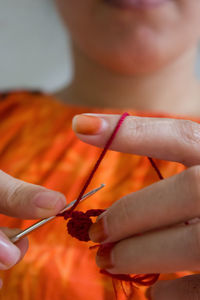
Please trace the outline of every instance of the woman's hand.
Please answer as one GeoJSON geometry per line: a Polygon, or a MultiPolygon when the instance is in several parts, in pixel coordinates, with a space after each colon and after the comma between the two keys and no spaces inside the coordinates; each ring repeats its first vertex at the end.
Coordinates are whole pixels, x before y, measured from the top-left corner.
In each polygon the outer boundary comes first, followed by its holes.
{"type": "MultiPolygon", "coordinates": [[[[112,273],[168,273],[183,270],[200,270],[200,222],[185,227],[184,222],[200,216],[200,124],[190,121],[160,118],[127,117],[119,131],[112,145],[112,149],[121,152],[130,153],[183,163],[190,168],[170,178],[162,180],[139,191],[128,195],[115,203],[103,213],[97,222],[91,227],[90,234],[91,239],[95,242],[111,243],[109,247],[105,247],[105,251],[97,252],[97,264],[112,273]]],[[[102,148],[111,134],[119,118],[119,115],[94,115],[90,114],[76,116],[73,121],[73,128],[81,140],[102,148]]],[[[159,282],[151,289],[151,296],[153,300],[184,300],[199,299],[200,291],[200,275],[195,275],[164,282],[159,282]]]]}
{"type": "MultiPolygon", "coordinates": [[[[48,217],[52,215],[56,215],[66,204],[65,197],[61,193],[52,191],[47,189],[43,187],[24,182],[20,180],[14,178],[1,171],[0,172],[0,213],[10,216],[19,218],[24,219],[35,219],[48,217]]],[[[21,230],[17,229],[10,229],[0,227],[0,270],[5,270],[10,268],[22,259],[26,252],[28,248],[28,239],[24,238],[18,242],[14,244],[8,238],[16,234],[21,230]]],[[[0,286],[2,283],[0,281],[0,286]]]]}

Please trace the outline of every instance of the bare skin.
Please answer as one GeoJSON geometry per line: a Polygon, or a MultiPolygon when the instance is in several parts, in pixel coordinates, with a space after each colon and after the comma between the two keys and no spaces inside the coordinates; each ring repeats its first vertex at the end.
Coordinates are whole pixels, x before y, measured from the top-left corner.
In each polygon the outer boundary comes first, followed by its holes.
{"type": "Polygon", "coordinates": [[[199,17],[200,1],[174,0],[156,9],[146,10],[145,12],[134,10],[121,10],[107,5],[104,0],[88,0],[83,3],[79,0],[73,2],[61,0],[56,0],[57,4],[64,22],[68,28],[72,38],[74,65],[74,76],[70,85],[55,95],[66,102],[77,105],[83,105],[96,107],[131,108],[138,110],[170,113],[196,116],[200,116],[200,87],[195,75],[194,67],[196,60],[197,46],[200,35],[200,21],[199,17]]]}
{"type": "MultiPolygon", "coordinates": [[[[121,108],[129,107],[135,109],[186,115],[200,117],[200,88],[194,73],[195,59],[200,32],[200,0],[166,0],[164,4],[154,9],[139,10],[132,8],[123,10],[109,4],[104,0],[55,0],[61,15],[71,34],[74,52],[75,75],[70,86],[57,94],[62,100],[75,105],[121,108]]],[[[181,162],[189,167],[187,171],[140,191],[133,195],[127,195],[125,201],[120,200],[107,210],[103,218],[107,237],[106,241],[118,241],[111,253],[112,267],[108,269],[112,272],[166,272],[194,268],[200,269],[199,256],[199,223],[186,227],[176,225],[199,215],[199,206],[200,124],[180,120],[176,121],[168,119],[150,119],[129,117],[124,124],[125,129],[117,138],[113,146],[115,150],[151,156],[163,159],[181,162]],[[140,263],[144,247],[148,248],[149,255],[143,265],[140,263]],[[144,233],[142,237],[134,237],[135,229],[144,233]],[[141,216],[142,212],[143,218],[135,219],[134,227],[130,221],[136,215],[141,216]],[[119,229],[113,221],[120,218],[122,225],[119,229]],[[135,198],[141,198],[140,205],[135,206],[135,198]],[[166,215],[166,208],[173,208],[170,215],[166,215]],[[160,193],[165,196],[162,202],[158,201],[160,193]],[[155,221],[149,222],[148,215],[155,221]],[[168,225],[172,229],[163,229],[168,225]],[[185,250],[180,253],[180,247],[185,250]],[[144,200],[148,196],[148,201],[144,200]]],[[[0,171],[0,213],[15,217],[28,218],[39,218],[54,215],[60,211],[65,204],[64,195],[16,179],[0,171]]],[[[150,292],[152,300],[189,300],[198,299],[200,294],[200,276],[196,275],[170,281],[157,283],[150,292]]],[[[0,270],[8,269],[22,259],[28,247],[27,238],[14,245],[8,239],[13,233],[12,229],[2,228],[0,232],[0,270]]],[[[80,139],[88,143],[98,146],[103,145],[119,116],[98,116],[108,124],[100,131],[87,136],[84,132],[77,132],[78,118],[73,121],[74,129],[80,139]]],[[[95,241],[94,231],[91,227],[90,236],[95,241]]],[[[97,262],[100,266],[104,261],[97,257],[97,262]]]]}
{"type": "MultiPolygon", "coordinates": [[[[134,117],[130,116],[126,120],[112,145],[112,149],[121,152],[148,156],[182,163],[188,167],[186,171],[167,179],[160,181],[132,194],[127,195],[116,202],[106,210],[95,225],[90,228],[90,238],[95,242],[107,243],[117,242],[112,248],[109,257],[96,255],[98,267],[106,269],[113,274],[128,273],[168,273],[187,270],[200,270],[199,252],[200,228],[200,222],[185,226],[184,222],[197,218],[200,214],[199,194],[200,160],[199,148],[200,142],[200,124],[190,121],[169,119],[134,117]],[[141,237],[136,235],[142,233],[141,237]]],[[[183,279],[173,280],[165,283],[161,282],[155,284],[151,291],[152,300],[187,300],[198,299],[200,292],[199,275],[187,277],[183,279]]],[[[98,131],[91,134],[81,132],[80,121],[81,115],[73,119],[73,126],[78,138],[85,142],[99,147],[103,146],[110,135],[119,117],[115,115],[97,115],[89,114],[95,118],[101,118],[103,127],[98,127],[98,131]]]]}
{"type": "Polygon", "coordinates": [[[123,109],[127,108],[131,108],[136,110],[162,113],[179,114],[193,116],[197,117],[200,116],[200,85],[194,73],[194,67],[196,60],[196,49],[190,49],[180,57],[164,68],[156,71],[150,74],[146,74],[138,76],[133,76],[114,73],[106,69],[94,61],[87,57],[74,46],[74,60],[75,64],[74,77],[70,85],[55,93],[56,97],[67,103],[79,106],[119,108],[123,109]]]}
{"type": "MultiPolygon", "coordinates": [[[[52,215],[56,215],[66,204],[65,196],[60,193],[52,191],[40,186],[24,182],[20,180],[16,179],[0,170],[0,213],[10,216],[25,219],[35,219],[44,218],[52,215]]],[[[28,248],[28,240],[29,239],[25,238],[14,244],[8,238],[16,234],[20,230],[0,227],[0,270],[6,270],[12,267],[22,259],[26,252],[28,248]]],[[[0,279],[0,286],[2,285],[2,281],[0,279]]]]}
{"type": "MultiPolygon", "coordinates": [[[[156,10],[119,10],[106,6],[105,1],[88,0],[84,1],[56,0],[64,21],[71,33],[75,66],[75,72],[71,85],[57,94],[64,102],[76,105],[96,107],[131,108],[144,111],[169,113],[200,118],[200,88],[194,70],[198,41],[200,37],[200,1],[176,0],[167,1],[156,10]]],[[[200,269],[199,254],[200,226],[198,222],[184,227],[184,222],[199,216],[200,132],[200,124],[183,120],[142,118],[128,117],[114,143],[112,149],[123,152],[155,157],[161,159],[180,162],[189,167],[187,171],[152,185],[133,194],[127,195],[110,207],[90,230],[90,237],[93,241],[102,243],[116,242],[108,257],[97,255],[96,261],[99,267],[108,269],[110,273],[128,273],[175,272],[181,270],[200,269]],[[143,236],[134,236],[139,232],[143,236]]],[[[199,299],[200,291],[200,275],[194,275],[155,284],[149,292],[150,300],[188,300],[199,299]]],[[[95,115],[88,121],[93,129],[90,133],[83,131],[87,126],[87,117],[75,116],[72,127],[80,140],[102,148],[120,116],[114,115],[95,115]],[[102,121],[102,127],[98,127],[102,121]]]]}

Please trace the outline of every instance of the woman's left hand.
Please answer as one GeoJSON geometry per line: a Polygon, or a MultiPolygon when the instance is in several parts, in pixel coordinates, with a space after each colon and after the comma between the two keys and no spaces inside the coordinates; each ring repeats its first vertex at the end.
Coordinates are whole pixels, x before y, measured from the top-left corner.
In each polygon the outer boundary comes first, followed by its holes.
{"type": "MultiPolygon", "coordinates": [[[[194,218],[200,216],[200,124],[191,121],[161,118],[130,117],[126,118],[112,145],[113,150],[147,156],[165,160],[180,162],[189,167],[188,169],[179,174],[155,183],[141,190],[123,197],[106,210],[95,224],[90,228],[90,237],[94,242],[109,243],[101,253],[97,253],[97,264],[111,273],[140,273],[169,273],[184,270],[200,270],[200,223],[185,226],[184,222],[194,218]]],[[[94,115],[90,114],[76,116],[73,121],[73,128],[81,140],[102,148],[111,134],[119,118],[119,115],[94,115]]],[[[193,275],[174,280],[157,282],[151,290],[152,300],[188,300],[199,299],[200,291],[200,275],[193,275]]]]}

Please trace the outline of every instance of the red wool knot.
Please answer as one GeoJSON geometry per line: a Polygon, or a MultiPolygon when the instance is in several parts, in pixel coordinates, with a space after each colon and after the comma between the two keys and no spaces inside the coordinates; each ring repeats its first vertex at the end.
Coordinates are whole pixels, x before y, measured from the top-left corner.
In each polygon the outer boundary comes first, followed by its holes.
{"type": "Polygon", "coordinates": [[[68,232],[71,236],[76,238],[81,241],[88,241],[90,240],[88,232],[89,232],[89,229],[93,222],[92,221],[86,214],[80,211],[76,211],[72,213],[72,217],[68,222],[67,226],[68,232]]]}
{"type": "Polygon", "coordinates": [[[65,220],[70,219],[67,224],[67,229],[69,234],[73,237],[81,241],[85,241],[87,242],[90,240],[88,232],[90,227],[93,223],[91,217],[96,217],[100,215],[100,214],[104,212],[104,210],[100,209],[92,209],[85,212],[86,213],[79,211],[75,211],[71,212],[67,211],[62,214],[59,216],[63,216],[65,220]]]}

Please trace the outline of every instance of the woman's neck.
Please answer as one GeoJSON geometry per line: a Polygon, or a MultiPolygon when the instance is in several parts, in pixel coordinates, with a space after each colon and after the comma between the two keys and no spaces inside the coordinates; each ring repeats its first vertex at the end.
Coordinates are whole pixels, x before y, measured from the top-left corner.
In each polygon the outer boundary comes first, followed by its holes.
{"type": "Polygon", "coordinates": [[[200,89],[198,81],[195,77],[194,70],[196,55],[196,51],[192,50],[185,53],[175,61],[166,67],[151,74],[133,76],[121,75],[110,72],[89,59],[82,53],[75,49],[75,65],[74,78],[71,84],[66,88],[55,95],[68,103],[81,106],[119,108],[126,108],[143,111],[179,114],[185,114],[193,116],[200,116],[200,89]]]}

